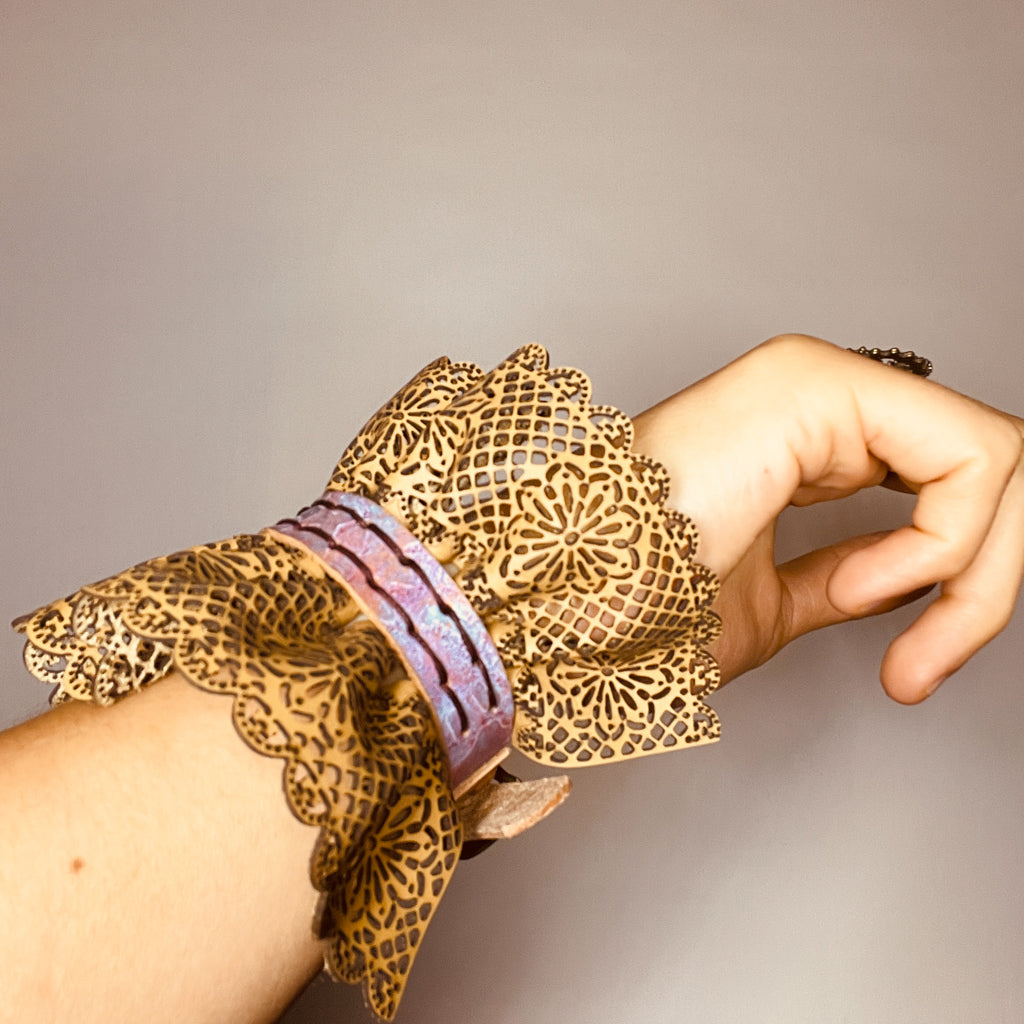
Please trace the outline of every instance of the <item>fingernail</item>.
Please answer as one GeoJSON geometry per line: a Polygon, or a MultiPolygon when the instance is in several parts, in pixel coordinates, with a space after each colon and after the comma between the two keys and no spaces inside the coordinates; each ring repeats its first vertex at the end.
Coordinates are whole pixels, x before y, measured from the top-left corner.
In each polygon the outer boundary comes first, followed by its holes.
{"type": "Polygon", "coordinates": [[[931,683],[925,690],[925,698],[930,697],[942,684],[948,677],[947,675],[943,675],[931,683]]]}

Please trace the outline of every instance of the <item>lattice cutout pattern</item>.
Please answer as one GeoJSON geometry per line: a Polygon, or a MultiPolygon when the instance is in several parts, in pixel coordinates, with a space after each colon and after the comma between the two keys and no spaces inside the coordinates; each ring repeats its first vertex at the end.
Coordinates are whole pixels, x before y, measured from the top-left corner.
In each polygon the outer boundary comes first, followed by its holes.
{"type": "Polygon", "coordinates": [[[299,820],[322,829],[311,865],[311,883],[322,893],[316,928],[325,942],[325,964],[339,979],[366,983],[369,1004],[380,1017],[392,1019],[423,935],[458,861],[461,833],[433,720],[418,686],[407,680],[385,686],[396,660],[386,639],[364,620],[351,622],[357,611],[345,590],[327,576],[314,557],[260,535],[240,537],[146,562],[40,610],[17,625],[27,635],[26,661],[33,674],[57,686],[55,701],[76,699],[108,704],[176,669],[203,690],[231,695],[235,725],[248,744],[262,754],[285,759],[285,794],[299,820]]]}
{"type": "MultiPolygon", "coordinates": [[[[404,523],[453,574],[493,637],[509,675],[516,706],[514,743],[543,763],[578,765],[613,761],[710,742],[719,736],[719,720],[704,700],[719,684],[718,668],[705,650],[719,625],[710,609],[718,580],[695,560],[698,538],[692,522],[667,508],[668,478],[661,466],[631,452],[632,423],[614,408],[591,405],[589,380],[576,369],[549,369],[544,349],[527,345],[489,373],[441,358],[424,369],[369,421],[341,458],[328,488],[365,495],[404,523]]],[[[297,818],[321,829],[310,871],[322,895],[317,921],[329,969],[344,981],[365,981],[371,1007],[386,1020],[393,1016],[417,948],[459,857],[461,830],[435,725],[417,685],[395,677],[395,656],[384,637],[357,614],[351,597],[310,552],[284,545],[267,535],[243,536],[147,562],[39,610],[16,624],[27,636],[25,662],[34,675],[56,687],[54,701],[77,699],[108,704],[177,669],[197,687],[230,695],[239,732],[256,751],[285,760],[285,792],[297,818]]]]}
{"type": "Polygon", "coordinates": [[[589,380],[576,369],[549,369],[544,348],[527,345],[488,374],[468,364],[439,360],[424,369],[373,418],[341,459],[328,487],[362,492],[408,523],[438,559],[454,563],[456,578],[491,631],[509,670],[517,706],[515,745],[537,760],[558,765],[617,760],[715,740],[721,731],[716,714],[703,701],[719,682],[718,669],[704,650],[720,626],[709,607],[717,590],[717,578],[695,560],[698,538],[693,522],[666,507],[670,482],[662,466],[631,452],[632,422],[615,408],[591,405],[589,380]],[[615,692],[616,699],[583,699],[583,695],[615,692]]]}

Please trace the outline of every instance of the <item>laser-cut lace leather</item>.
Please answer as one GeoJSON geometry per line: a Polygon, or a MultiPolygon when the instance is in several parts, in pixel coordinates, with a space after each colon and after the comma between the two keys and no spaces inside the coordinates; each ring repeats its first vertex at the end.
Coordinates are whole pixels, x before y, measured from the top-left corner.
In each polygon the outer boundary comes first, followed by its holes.
{"type": "MultiPolygon", "coordinates": [[[[527,345],[489,373],[441,358],[423,370],[370,420],[342,456],[328,488],[365,495],[405,524],[453,574],[493,637],[508,673],[517,709],[513,744],[536,760],[561,766],[613,761],[712,741],[719,736],[719,720],[703,700],[718,685],[718,669],[704,649],[719,627],[710,607],[718,582],[695,558],[698,538],[692,522],[667,508],[668,478],[661,466],[631,452],[632,424],[622,412],[590,403],[590,383],[579,370],[549,369],[543,348],[527,345]]],[[[149,561],[51,604],[16,623],[26,636],[26,663],[34,675],[56,687],[54,701],[83,700],[109,704],[176,669],[201,689],[230,695],[238,731],[255,751],[284,759],[286,795],[296,817],[321,829],[311,867],[311,881],[322,894],[317,924],[331,973],[349,982],[365,981],[370,1006],[385,1019],[393,1017],[419,943],[457,862],[462,834],[438,736],[416,683],[396,676],[396,659],[385,637],[357,614],[349,595],[312,554],[281,543],[268,532],[238,537],[149,561]]]]}

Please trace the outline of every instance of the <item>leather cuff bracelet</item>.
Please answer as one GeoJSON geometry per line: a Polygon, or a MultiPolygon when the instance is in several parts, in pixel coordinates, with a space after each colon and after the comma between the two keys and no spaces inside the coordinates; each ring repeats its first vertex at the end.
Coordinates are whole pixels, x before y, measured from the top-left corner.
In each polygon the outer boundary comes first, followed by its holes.
{"type": "Polygon", "coordinates": [[[457,796],[500,760],[511,740],[514,708],[509,683],[502,663],[485,626],[447,572],[404,526],[362,495],[330,492],[293,518],[279,522],[271,532],[305,546],[323,561],[331,575],[344,584],[367,618],[385,634],[413,680],[418,681],[429,702],[447,758],[453,788],[457,796]]]}
{"type": "MultiPolygon", "coordinates": [[[[321,830],[311,863],[311,882],[322,895],[314,928],[324,940],[325,964],[338,979],[365,983],[370,1005],[381,1017],[392,1018],[423,934],[455,868],[464,834],[460,817],[480,819],[492,781],[488,770],[508,743],[544,764],[573,765],[614,761],[714,741],[719,719],[703,701],[719,682],[717,666],[704,649],[719,627],[710,607],[718,580],[695,559],[698,540],[693,523],[667,507],[668,476],[659,465],[631,451],[632,423],[621,411],[590,403],[590,381],[576,369],[549,368],[543,348],[527,345],[489,373],[441,358],[424,369],[371,419],[342,456],[322,499],[275,527],[145,562],[20,619],[29,670],[57,688],[53,700],[115,701],[175,670],[200,689],[230,695],[236,727],[253,750],[284,760],[285,796],[298,819],[321,830]],[[452,791],[467,792],[456,809],[452,791]]],[[[527,802],[480,836],[513,834],[554,807],[566,790],[537,784],[527,802]]]]}

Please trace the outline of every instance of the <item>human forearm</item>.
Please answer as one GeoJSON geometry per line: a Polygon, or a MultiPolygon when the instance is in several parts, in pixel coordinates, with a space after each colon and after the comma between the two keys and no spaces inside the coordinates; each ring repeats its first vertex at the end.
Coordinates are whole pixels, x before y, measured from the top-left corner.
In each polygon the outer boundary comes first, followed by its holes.
{"type": "Polygon", "coordinates": [[[231,723],[230,702],[198,691],[174,675],[108,709],[80,704],[61,706],[0,736],[0,917],[0,987],[10,1019],[29,1023],[37,1021],[272,1021],[320,965],[322,955],[309,926],[316,897],[307,873],[316,831],[296,821],[281,795],[281,762],[258,757],[240,742],[231,723]]]}
{"type": "MultiPolygon", "coordinates": [[[[230,732],[228,708],[173,679],[109,712],[63,710],[7,740],[12,762],[0,827],[26,829],[6,868],[12,929],[3,954],[26,965],[12,983],[32,1007],[41,994],[68,999],[55,1016],[89,1020],[77,1008],[152,1020],[151,993],[169,993],[158,1008],[173,1020],[269,1019],[316,965],[308,924],[313,882],[326,896],[317,925],[332,974],[365,982],[374,1009],[392,1017],[420,940],[461,852],[462,808],[455,814],[450,754],[462,737],[493,736],[443,709],[476,707],[483,721],[515,700],[500,737],[544,764],[584,765],[710,742],[718,736],[718,718],[704,702],[720,679],[707,642],[728,679],[754,666],[807,630],[888,608],[938,580],[958,622],[975,606],[997,630],[1021,581],[1024,502],[1020,421],[813,339],[787,338],[766,345],[631,423],[613,409],[589,405],[590,384],[576,371],[548,367],[544,351],[525,347],[491,373],[443,359],[428,366],[374,416],[343,456],[322,499],[272,529],[145,562],[22,619],[29,667],[65,699],[109,703],[150,685],[174,663],[198,689],[235,695],[234,720],[250,747],[286,763],[287,799],[300,820],[325,827],[308,877],[312,835],[289,818],[280,797],[280,764],[252,756],[230,732]],[[776,567],[772,531],[780,510],[880,484],[891,470],[919,493],[913,524],[895,535],[854,537],[776,567]],[[901,537],[920,555],[922,539],[946,559],[900,558],[901,537]],[[123,993],[124,968],[138,953],[148,962],[123,993]],[[997,601],[964,601],[979,581],[997,601]],[[918,519],[922,510],[945,527],[939,537],[918,519]],[[864,572],[863,553],[894,553],[864,572]],[[54,944],[52,932],[68,916],[78,919],[54,944]],[[40,919],[55,924],[25,942],[40,919]],[[665,507],[670,496],[693,520],[665,507]],[[35,788],[42,764],[53,771],[35,788]]],[[[951,644],[929,643],[910,669],[882,676],[896,699],[918,700],[943,669],[984,641],[950,629],[951,644]]]]}

